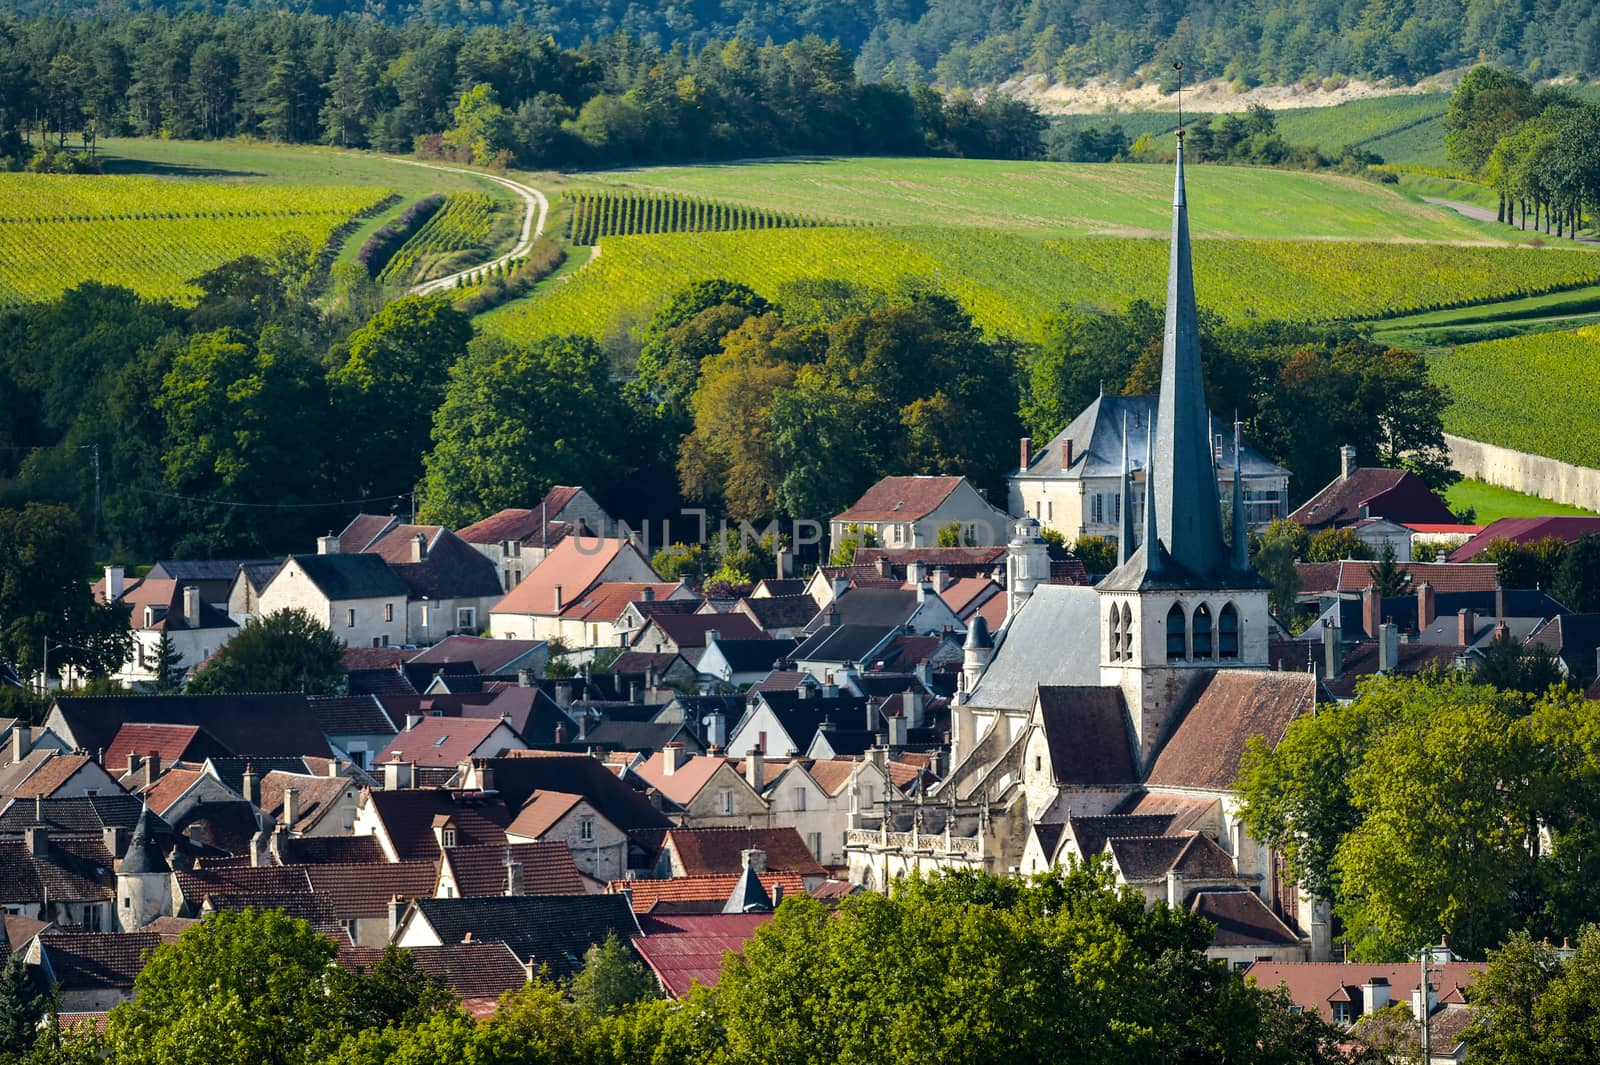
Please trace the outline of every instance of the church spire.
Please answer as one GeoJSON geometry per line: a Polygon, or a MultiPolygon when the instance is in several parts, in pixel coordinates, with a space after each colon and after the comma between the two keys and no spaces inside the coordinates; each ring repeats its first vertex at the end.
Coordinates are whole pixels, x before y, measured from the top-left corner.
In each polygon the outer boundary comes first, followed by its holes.
{"type": "Polygon", "coordinates": [[[1182,134],[1180,130],[1175,162],[1174,200],[1160,396],[1158,405],[1154,464],[1146,476],[1154,492],[1156,533],[1176,567],[1194,577],[1216,575],[1230,567],[1224,544],[1201,359],[1197,308],[1194,290],[1184,174],[1182,134]]]}
{"type": "Polygon", "coordinates": [[[1134,549],[1134,520],[1132,509],[1131,474],[1128,433],[1128,412],[1124,410],[1122,430],[1122,453],[1120,495],[1120,527],[1118,561],[1119,565],[1126,564],[1134,549]]]}
{"type": "Polygon", "coordinates": [[[1242,427],[1235,414],[1233,447],[1234,451],[1232,497],[1232,515],[1233,565],[1236,570],[1245,571],[1250,569],[1247,525],[1243,499],[1242,480],[1242,427]]]}

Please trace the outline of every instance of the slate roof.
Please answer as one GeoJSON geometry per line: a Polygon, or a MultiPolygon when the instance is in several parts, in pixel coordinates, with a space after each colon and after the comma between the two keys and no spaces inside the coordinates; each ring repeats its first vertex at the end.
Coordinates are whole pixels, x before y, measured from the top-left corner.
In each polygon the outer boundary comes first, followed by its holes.
{"type": "Polygon", "coordinates": [[[520,659],[532,654],[545,645],[544,641],[528,640],[493,639],[463,635],[453,635],[408,659],[411,664],[440,664],[454,662],[470,662],[479,674],[497,674],[507,671],[520,659]]]}
{"type": "Polygon", "coordinates": [[[398,729],[385,712],[379,700],[369,694],[345,696],[312,696],[308,698],[308,704],[319,727],[325,734],[334,736],[394,734],[398,729]]]}
{"type": "Polygon", "coordinates": [[[395,760],[436,767],[454,766],[472,756],[492,757],[501,754],[505,747],[503,742],[490,738],[502,723],[498,716],[488,719],[428,716],[396,735],[390,743],[374,760],[374,766],[395,760]]]}
{"type": "Polygon", "coordinates": [[[797,645],[793,639],[764,638],[758,639],[718,638],[716,645],[734,673],[771,672],[775,662],[788,658],[797,645]]]}
{"type": "Polygon", "coordinates": [[[807,583],[804,578],[766,578],[757,582],[749,598],[757,598],[755,592],[764,592],[759,598],[783,597],[799,595],[804,593],[807,583]]]}
{"type": "Polygon", "coordinates": [[[401,525],[368,550],[383,558],[411,596],[438,599],[498,597],[502,591],[499,578],[490,559],[447,529],[401,525]],[[429,537],[422,562],[412,562],[410,538],[419,532],[429,537]]]}
{"type": "Polygon", "coordinates": [[[275,771],[300,775],[315,775],[303,757],[213,757],[206,760],[207,771],[219,781],[238,794],[243,795],[243,777],[247,768],[253,769],[258,783],[265,774],[275,771]]]}
{"type": "Polygon", "coordinates": [[[112,857],[99,839],[61,839],[50,837],[44,854],[32,856],[22,840],[0,840],[0,901],[13,904],[104,901],[113,897],[115,886],[112,857]]]}
{"type": "MultiPolygon", "coordinates": [[[[648,652],[627,650],[616,656],[608,667],[607,672],[620,675],[643,675],[653,668],[663,677],[675,662],[682,660],[682,656],[673,652],[648,652]]],[[[683,660],[686,667],[688,661],[683,660]]]]}
{"type": "Polygon", "coordinates": [[[1298,946],[1302,939],[1253,892],[1240,889],[1236,890],[1199,890],[1190,901],[1190,911],[1216,925],[1212,940],[1213,947],[1268,946],[1298,946]]]}
{"type": "Polygon", "coordinates": [[[1449,524],[1456,520],[1447,505],[1415,474],[1409,471],[1376,467],[1358,467],[1347,477],[1336,478],[1290,515],[1290,519],[1309,529],[1320,529],[1348,525],[1367,517],[1384,518],[1400,524],[1421,523],[1449,524]]]}
{"type": "Polygon", "coordinates": [[[632,941],[633,946],[668,995],[681,999],[688,995],[695,983],[714,988],[720,978],[724,957],[730,953],[739,954],[761,925],[772,919],[771,913],[645,916],[638,920],[643,934],[632,941]]]}
{"type": "Polygon", "coordinates": [[[675,828],[668,831],[664,845],[674,848],[685,875],[693,876],[723,874],[735,875],[743,869],[742,852],[753,848],[766,851],[766,866],[771,871],[823,876],[826,872],[806,846],[798,831],[794,827],[767,828],[712,827],[708,828],[675,828]]]}
{"type": "Polygon", "coordinates": [[[870,488],[848,509],[832,518],[834,522],[852,522],[915,521],[937,509],[961,484],[962,478],[958,476],[891,476],[883,478],[870,488]]]}
{"type": "Polygon", "coordinates": [[[1099,684],[1098,653],[1061,654],[1063,644],[1077,642],[1098,649],[1099,601],[1093,589],[1068,586],[1043,585],[1036,587],[1011,624],[1010,629],[972,693],[970,704],[981,709],[1008,709],[1023,713],[1030,709],[1037,689],[1041,686],[1089,687],[1099,684]]]}
{"type": "Polygon", "coordinates": [[[669,827],[671,821],[638,792],[621,781],[598,760],[585,755],[540,753],[532,756],[491,759],[484,763],[492,768],[497,792],[511,808],[519,810],[535,790],[564,792],[583,796],[601,816],[624,831],[669,827]]]}
{"type": "MultiPolygon", "coordinates": [[[[737,874],[722,874],[653,879],[618,880],[608,883],[606,891],[613,894],[629,893],[635,914],[719,913],[742,876],[742,872],[737,874]]],[[[795,873],[760,873],[758,878],[770,901],[773,890],[781,886],[784,897],[807,894],[803,878],[795,873]]]]}
{"type": "Polygon", "coordinates": [[[806,626],[818,613],[816,601],[807,594],[789,594],[759,598],[745,597],[739,600],[736,610],[753,618],[763,630],[786,628],[794,629],[806,626]]]}
{"type": "Polygon", "coordinates": [[[1178,834],[1146,837],[1114,836],[1107,838],[1106,845],[1127,882],[1136,883],[1163,880],[1170,871],[1180,872],[1186,879],[1227,879],[1237,875],[1231,857],[1207,835],[1190,831],[1178,834]]]}
{"type": "Polygon", "coordinates": [[[129,722],[200,726],[225,749],[240,756],[331,756],[331,751],[304,694],[295,693],[227,695],[136,695],[56,698],[47,721],[53,728],[59,716],[69,734],[61,737],[81,749],[92,752],[109,747],[121,727],[129,722]]]}
{"type": "Polygon", "coordinates": [[[51,930],[40,933],[39,942],[54,980],[65,991],[91,990],[106,988],[131,991],[137,976],[144,966],[150,952],[164,941],[162,936],[152,932],[70,932],[51,930]]]}
{"type": "Polygon", "coordinates": [[[818,627],[793,649],[792,658],[798,662],[860,663],[869,659],[893,637],[897,630],[895,626],[873,626],[849,624],[818,627]]]}
{"type": "Polygon", "coordinates": [[[1040,720],[1049,746],[1054,782],[1062,786],[1087,787],[1116,787],[1136,785],[1139,778],[1131,723],[1121,688],[1041,686],[1038,690],[1040,720]]]}
{"type": "MultiPolygon", "coordinates": [[[[1107,840],[1119,837],[1153,837],[1167,835],[1184,821],[1178,813],[1155,814],[1115,814],[1085,817],[1070,817],[1062,829],[1070,829],[1070,837],[1076,844],[1080,855],[1091,856],[1104,852],[1107,840]]],[[[1058,838],[1062,843],[1067,837],[1065,832],[1058,832],[1058,838]]],[[[1055,859],[1056,852],[1046,851],[1047,855],[1055,859]]]]}
{"type": "Polygon", "coordinates": [[[380,556],[365,553],[349,554],[294,554],[293,559],[324,597],[331,601],[344,601],[377,598],[405,598],[408,593],[408,586],[380,556]]]}
{"type": "Polygon", "coordinates": [[[1540,516],[1542,517],[1503,518],[1491,523],[1472,539],[1453,552],[1449,557],[1450,562],[1469,562],[1496,541],[1503,539],[1519,544],[1535,543],[1548,538],[1555,538],[1569,544],[1575,542],[1584,535],[1600,534],[1600,517],[1584,516],[1540,516]]]}
{"type": "Polygon", "coordinates": [[[1154,786],[1188,787],[1217,791],[1231,791],[1247,741],[1252,736],[1262,736],[1271,747],[1280,742],[1290,722],[1302,714],[1311,712],[1316,704],[1314,682],[1304,674],[1223,669],[1202,679],[1188,702],[1175,731],[1158,754],[1145,783],[1154,786]]]}
{"type": "Polygon", "coordinates": [[[459,896],[464,898],[504,895],[508,886],[507,863],[520,862],[523,868],[524,893],[534,895],[584,894],[587,889],[582,875],[576,867],[567,843],[559,841],[447,848],[443,858],[452,871],[459,896]]]}
{"type": "MultiPolygon", "coordinates": [[[[837,611],[839,626],[852,626],[892,628],[904,625],[919,607],[919,592],[911,588],[889,588],[853,587],[839,596],[830,604],[829,611],[837,611]]],[[[826,624],[823,614],[818,614],[807,627],[807,632],[816,633],[826,624]]]]}
{"type": "Polygon", "coordinates": [[[986,576],[1003,563],[1006,550],[1004,545],[967,547],[914,547],[908,548],[858,547],[852,559],[853,565],[879,566],[880,559],[888,566],[888,572],[878,571],[882,575],[904,578],[908,563],[921,562],[929,573],[936,569],[944,569],[952,578],[986,576]]]}
{"type": "Polygon", "coordinates": [[[529,744],[552,742],[558,724],[564,726],[569,737],[576,736],[576,722],[542,688],[510,686],[492,694],[490,701],[481,705],[462,705],[460,716],[467,718],[505,718],[507,724],[529,744]]]}
{"type": "Polygon", "coordinates": [[[160,560],[153,565],[145,576],[182,582],[216,581],[231,582],[237,574],[241,566],[266,567],[275,567],[282,562],[276,559],[234,560],[185,559],[181,560],[160,560]]]}
{"type": "Polygon", "coordinates": [[[133,828],[143,808],[142,801],[126,792],[109,795],[43,799],[41,803],[34,800],[12,801],[5,805],[0,815],[0,836],[20,836],[25,828],[37,824],[36,807],[42,804],[43,820],[53,839],[56,834],[99,837],[105,827],[133,828]]]}
{"type": "Polygon", "coordinates": [[[394,791],[368,791],[366,797],[383,825],[399,860],[435,860],[440,850],[433,828],[434,818],[447,815],[455,824],[458,844],[505,844],[505,827],[511,820],[506,804],[498,798],[486,797],[478,793],[458,793],[434,789],[407,789],[394,791]]]}
{"type": "Polygon", "coordinates": [[[659,751],[666,743],[683,740],[686,727],[682,722],[642,722],[607,720],[587,730],[584,742],[593,747],[639,751],[659,751]]]}
{"type": "MultiPolygon", "coordinates": [[[[434,977],[461,999],[497,998],[505,992],[521,988],[528,981],[525,968],[505,943],[474,943],[443,946],[425,946],[408,948],[406,952],[418,969],[434,977]]],[[[338,962],[345,968],[357,971],[375,966],[383,957],[383,948],[359,947],[341,943],[338,962]]]]}
{"type": "Polygon", "coordinates": [[[445,944],[472,942],[504,942],[519,959],[549,968],[550,977],[560,980],[573,976],[581,969],[583,954],[592,946],[613,935],[624,942],[639,934],[638,924],[626,900],[620,896],[602,895],[506,896],[465,899],[418,899],[413,905],[445,944]]]}
{"type": "MultiPolygon", "coordinates": [[[[867,723],[867,700],[859,696],[841,694],[833,698],[818,696],[801,698],[798,690],[790,691],[763,691],[759,697],[770,709],[789,739],[797,754],[807,750],[825,720],[843,731],[848,726],[858,723],[864,728],[867,723]]],[[[774,747],[781,737],[769,737],[769,754],[782,757],[789,752],[774,747]]],[[[873,711],[872,729],[882,727],[882,717],[873,711]]]]}

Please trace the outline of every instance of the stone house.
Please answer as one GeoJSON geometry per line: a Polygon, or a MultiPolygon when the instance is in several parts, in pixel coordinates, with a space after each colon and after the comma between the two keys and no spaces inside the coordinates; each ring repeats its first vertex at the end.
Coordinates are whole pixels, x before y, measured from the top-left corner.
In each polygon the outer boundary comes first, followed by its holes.
{"type": "Polygon", "coordinates": [[[336,537],[321,537],[317,555],[291,555],[261,591],[257,604],[261,617],[286,609],[301,608],[329,629],[337,639],[349,646],[394,647],[408,643],[407,607],[410,589],[380,556],[372,554],[341,554],[336,537]]]}
{"type": "Polygon", "coordinates": [[[595,804],[581,795],[568,792],[536,791],[527,800],[506,830],[507,841],[514,844],[554,844],[565,848],[578,871],[591,879],[605,881],[625,876],[629,868],[629,838],[627,833],[603,814],[595,804]]]}
{"type": "Polygon", "coordinates": [[[962,542],[980,546],[1003,543],[1010,516],[993,506],[964,476],[892,476],[881,479],[851,506],[830,520],[830,544],[834,550],[846,539],[856,538],[846,531],[852,526],[873,533],[880,548],[927,548],[937,546],[940,530],[952,524],[959,526],[962,542]]]}
{"type": "Polygon", "coordinates": [[[459,530],[457,535],[489,559],[499,577],[502,592],[510,592],[568,535],[587,537],[613,537],[618,524],[583,488],[571,486],[555,486],[537,506],[530,508],[508,508],[459,530]]]}
{"type": "MultiPolygon", "coordinates": [[[[628,540],[569,535],[554,547],[540,565],[490,608],[490,629],[494,635],[509,639],[554,640],[562,637],[569,627],[562,623],[562,614],[570,604],[582,601],[596,586],[608,582],[632,582],[654,586],[660,584],[646,557],[628,540]]],[[[610,644],[608,631],[605,642],[596,646],[610,644]]],[[[577,646],[591,646],[586,640],[577,646]]]]}
{"type": "Polygon", "coordinates": [[[752,782],[740,773],[728,759],[718,755],[687,755],[681,744],[669,743],[632,771],[635,776],[672,803],[668,812],[682,825],[702,826],[733,825],[765,827],[768,823],[768,805],[752,782]]]}

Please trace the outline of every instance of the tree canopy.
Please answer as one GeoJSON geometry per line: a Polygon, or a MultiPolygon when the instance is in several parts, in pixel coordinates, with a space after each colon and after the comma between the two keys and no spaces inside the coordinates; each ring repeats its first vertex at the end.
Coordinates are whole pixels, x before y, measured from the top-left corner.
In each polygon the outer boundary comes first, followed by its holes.
{"type": "Polygon", "coordinates": [[[242,692],[305,692],[311,694],[339,694],[346,676],[342,661],[343,646],[326,627],[301,608],[281,610],[250,621],[190,677],[187,689],[191,694],[242,692]]]}

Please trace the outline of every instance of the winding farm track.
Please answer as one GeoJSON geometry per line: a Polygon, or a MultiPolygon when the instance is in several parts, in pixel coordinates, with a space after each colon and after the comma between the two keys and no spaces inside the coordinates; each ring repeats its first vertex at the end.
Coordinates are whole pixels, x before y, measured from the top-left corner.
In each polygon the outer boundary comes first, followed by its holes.
{"type": "MultiPolygon", "coordinates": [[[[1463,216],[1477,221],[1497,223],[1496,213],[1483,207],[1455,200],[1422,196],[1424,202],[1453,210],[1463,216]]],[[[1578,243],[1591,244],[1600,243],[1594,236],[1581,235],[1575,238],[1562,238],[1571,239],[1578,243]]]]}
{"type": "Polygon", "coordinates": [[[496,183],[510,189],[524,203],[524,215],[517,242],[509,253],[446,276],[417,284],[408,291],[412,294],[426,294],[454,288],[459,280],[475,272],[487,270],[526,254],[533,243],[544,231],[549,208],[548,200],[541,191],[508,178],[472,170],[391,157],[387,157],[393,162],[478,178],[496,183]]]}

